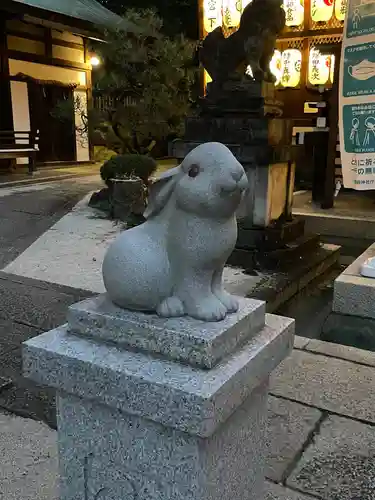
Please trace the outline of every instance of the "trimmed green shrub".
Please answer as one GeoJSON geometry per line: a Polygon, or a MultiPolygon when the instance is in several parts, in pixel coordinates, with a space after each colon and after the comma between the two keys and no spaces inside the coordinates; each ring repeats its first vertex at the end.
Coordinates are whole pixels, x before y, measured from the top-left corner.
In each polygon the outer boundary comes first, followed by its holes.
{"type": "Polygon", "coordinates": [[[150,177],[155,171],[157,167],[156,161],[150,156],[134,154],[127,154],[121,155],[114,156],[103,164],[100,170],[101,177],[108,186],[110,179],[138,177],[146,184],[147,184],[150,177]]]}

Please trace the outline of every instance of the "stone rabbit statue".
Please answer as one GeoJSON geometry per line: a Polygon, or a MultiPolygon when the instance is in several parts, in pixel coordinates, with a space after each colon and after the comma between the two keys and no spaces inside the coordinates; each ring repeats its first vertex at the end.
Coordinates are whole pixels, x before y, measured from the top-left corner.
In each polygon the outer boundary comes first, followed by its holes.
{"type": "Polygon", "coordinates": [[[122,232],[109,248],[103,262],[103,276],[106,289],[111,300],[118,306],[128,309],[154,312],[163,317],[176,317],[186,315],[205,321],[218,321],[224,319],[227,313],[238,311],[238,300],[223,290],[222,275],[225,264],[234,247],[237,235],[236,212],[248,183],[244,169],[227,147],[219,143],[207,143],[197,147],[186,156],[181,165],[166,172],[151,186],[148,206],[145,213],[146,223],[122,232]]]}

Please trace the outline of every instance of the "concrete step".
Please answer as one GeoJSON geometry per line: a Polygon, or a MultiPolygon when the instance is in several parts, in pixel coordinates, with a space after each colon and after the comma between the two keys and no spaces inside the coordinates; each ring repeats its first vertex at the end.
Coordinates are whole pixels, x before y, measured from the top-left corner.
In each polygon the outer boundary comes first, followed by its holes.
{"type": "Polygon", "coordinates": [[[238,267],[238,277],[237,281],[231,283],[229,291],[240,295],[267,301],[267,312],[274,312],[293,297],[302,292],[306,287],[310,286],[317,287],[320,281],[326,279],[326,274],[331,270],[339,266],[340,247],[334,245],[322,244],[313,251],[293,260],[289,265],[289,269],[253,271],[246,276],[246,271],[241,271],[238,267]]]}
{"type": "Polygon", "coordinates": [[[304,212],[295,211],[293,212],[296,217],[305,220],[305,227],[307,232],[312,233],[317,233],[325,237],[330,236],[328,237],[342,238],[370,242],[370,244],[375,241],[375,207],[373,217],[370,213],[366,218],[343,216],[336,216],[327,214],[315,214],[304,212]]]}

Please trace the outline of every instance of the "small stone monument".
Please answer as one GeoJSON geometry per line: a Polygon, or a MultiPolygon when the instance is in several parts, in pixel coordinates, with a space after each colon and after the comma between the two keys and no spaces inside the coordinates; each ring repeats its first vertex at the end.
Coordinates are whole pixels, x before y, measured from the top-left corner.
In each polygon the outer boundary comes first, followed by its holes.
{"type": "Polygon", "coordinates": [[[144,225],[129,230],[110,249],[103,268],[109,293],[92,298],[70,307],[65,325],[26,342],[24,346],[24,374],[35,382],[56,388],[61,500],[262,500],[265,462],[268,382],[270,373],[289,353],[293,344],[294,320],[265,314],[265,302],[229,296],[221,287],[221,271],[236,239],[236,220],[234,214],[244,189],[243,170],[228,150],[219,144],[208,144],[190,154],[178,169],[168,173],[156,184],[144,225]],[[141,244],[150,246],[138,250],[138,264],[131,251],[141,244]],[[202,174],[202,183],[194,182],[198,172],[202,174]],[[132,309],[125,309],[113,303],[112,299],[132,309]],[[133,277],[130,273],[126,266],[137,269],[133,277]]]}

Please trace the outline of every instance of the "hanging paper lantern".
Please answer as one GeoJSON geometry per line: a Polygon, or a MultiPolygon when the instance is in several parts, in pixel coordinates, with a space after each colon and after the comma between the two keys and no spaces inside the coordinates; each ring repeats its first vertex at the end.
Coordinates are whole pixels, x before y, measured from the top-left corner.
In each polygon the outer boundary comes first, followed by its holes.
{"type": "Polygon", "coordinates": [[[203,6],[203,10],[204,30],[208,33],[212,31],[218,27],[222,25],[222,4],[221,0],[204,0],[203,6]]]}
{"type": "Polygon", "coordinates": [[[275,76],[275,85],[279,85],[281,81],[282,75],[282,55],[280,51],[279,50],[275,50],[272,58],[270,62],[270,69],[271,73],[275,76]]]}
{"type": "Polygon", "coordinates": [[[242,12],[246,7],[246,6],[250,4],[253,0],[242,0],[242,12]]]}
{"type": "Polygon", "coordinates": [[[208,83],[212,82],[212,79],[209,74],[205,69],[204,71],[204,88],[206,88],[208,83]]]}
{"type": "Polygon", "coordinates": [[[331,57],[330,55],[325,55],[321,54],[317,48],[312,48],[309,55],[308,78],[309,82],[313,85],[324,85],[328,82],[330,77],[331,57]]]}
{"type": "Polygon", "coordinates": [[[223,0],[222,5],[222,9],[223,23],[225,27],[230,28],[235,28],[240,24],[240,20],[242,12],[242,0],[223,0]]]}
{"type": "Polygon", "coordinates": [[[283,0],[283,7],[285,11],[285,22],[286,26],[299,26],[303,23],[304,19],[304,5],[303,0],[283,0]]]}
{"type": "Polygon", "coordinates": [[[302,56],[300,51],[296,49],[286,49],[282,54],[281,84],[282,86],[287,87],[297,87],[300,81],[301,67],[302,56]]]}
{"type": "Polygon", "coordinates": [[[347,0],[336,0],[335,5],[335,15],[338,20],[343,21],[345,20],[345,16],[347,11],[347,0]]]}
{"type": "Polygon", "coordinates": [[[311,0],[311,17],[314,22],[326,22],[330,20],[333,14],[334,8],[334,0],[311,0]]]}

